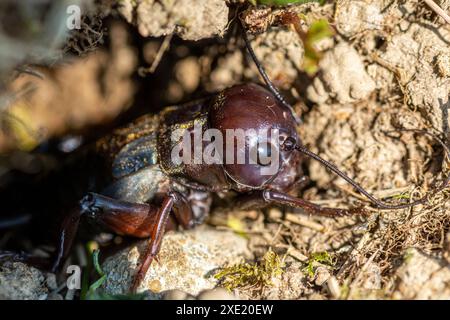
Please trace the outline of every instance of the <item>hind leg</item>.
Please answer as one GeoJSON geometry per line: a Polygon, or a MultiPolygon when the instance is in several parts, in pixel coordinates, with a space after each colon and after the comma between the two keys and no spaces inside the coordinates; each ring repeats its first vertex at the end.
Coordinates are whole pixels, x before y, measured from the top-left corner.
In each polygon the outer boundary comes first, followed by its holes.
{"type": "Polygon", "coordinates": [[[131,290],[136,291],[160,249],[163,236],[165,232],[170,213],[173,211],[176,219],[183,227],[188,228],[192,226],[192,219],[193,217],[191,209],[184,197],[175,192],[169,192],[164,198],[160,206],[156,206],[148,204],[140,204],[117,200],[100,195],[91,193],[81,202],[82,212],[91,216],[97,221],[103,224],[116,233],[142,238],[149,238],[146,248],[142,255],[140,264],[132,285],[131,290]]]}

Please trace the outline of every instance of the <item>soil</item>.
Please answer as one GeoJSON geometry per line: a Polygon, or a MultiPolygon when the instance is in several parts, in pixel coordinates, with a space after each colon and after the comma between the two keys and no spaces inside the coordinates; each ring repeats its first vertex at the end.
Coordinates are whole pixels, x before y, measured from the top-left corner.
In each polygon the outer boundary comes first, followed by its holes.
{"type": "MultiPolygon", "coordinates": [[[[378,198],[415,200],[435,189],[449,174],[448,158],[437,136],[446,144],[449,138],[450,80],[450,26],[421,1],[340,0],[292,6],[288,9],[302,16],[302,27],[306,30],[317,20],[326,19],[335,31],[334,36],[319,41],[315,46],[323,55],[315,75],[309,76],[304,69],[305,48],[294,28],[280,26],[273,21],[285,8],[253,8],[248,11],[247,29],[257,32],[251,41],[257,55],[272,80],[303,120],[297,128],[303,143],[346,173],[378,198]]],[[[103,1],[86,1],[83,22],[92,28],[88,31],[72,31],[69,38],[59,46],[58,57],[50,64],[24,57],[2,61],[0,107],[3,116],[0,135],[0,180],[2,188],[7,188],[13,171],[29,172],[23,162],[28,152],[50,140],[65,142],[76,136],[84,143],[117,125],[144,113],[157,113],[163,106],[191,100],[241,82],[263,82],[245,49],[236,24],[236,5],[245,1],[201,1],[185,0],[163,1],[103,1]],[[32,72],[23,72],[24,67],[31,68],[32,72]]],[[[283,258],[283,273],[273,279],[271,284],[257,289],[245,285],[234,289],[233,295],[247,299],[450,299],[450,193],[448,188],[430,196],[425,204],[402,210],[378,210],[342,180],[313,160],[305,160],[305,170],[311,181],[302,192],[302,197],[324,206],[337,207],[366,206],[369,216],[325,218],[307,215],[299,210],[273,208],[249,211],[230,211],[225,199],[218,201],[207,224],[212,229],[237,231],[228,221],[240,221],[240,234],[245,233],[252,258],[248,262],[260,261],[270,248],[283,258]],[[328,260],[314,258],[325,252],[328,260]]],[[[0,250],[8,250],[11,243],[34,250],[41,247],[20,231],[0,229],[0,250]]],[[[0,290],[0,297],[45,299],[52,290],[38,284],[29,287],[34,292],[27,292],[16,282],[17,291],[0,290]]],[[[0,270],[0,279],[11,276],[11,264],[0,270]]],[[[28,275],[41,283],[45,276],[32,270],[28,275]]],[[[435,1],[450,13],[450,0],[435,1]]],[[[82,238],[76,246],[84,249],[87,240],[82,238]]],[[[17,42],[24,41],[24,35],[15,35],[17,42]]],[[[184,289],[188,294],[195,295],[200,291],[184,289]]],[[[111,235],[102,235],[112,241],[119,241],[111,235]]],[[[80,254],[74,254],[71,261],[78,261],[80,254]]],[[[184,294],[170,291],[174,298],[184,294]]],[[[93,241],[103,246],[98,235],[93,241]]],[[[64,277],[58,274],[58,281],[63,283],[64,277]]]]}

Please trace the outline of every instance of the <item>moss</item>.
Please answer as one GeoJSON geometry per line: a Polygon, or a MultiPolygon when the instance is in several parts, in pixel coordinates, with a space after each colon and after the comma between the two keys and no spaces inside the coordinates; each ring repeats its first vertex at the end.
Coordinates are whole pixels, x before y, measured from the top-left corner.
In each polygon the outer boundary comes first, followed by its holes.
{"type": "Polygon", "coordinates": [[[260,4],[265,5],[284,6],[286,6],[292,4],[302,4],[314,2],[318,3],[321,5],[325,4],[325,0],[250,0],[248,1],[254,5],[260,4]]]}
{"type": "Polygon", "coordinates": [[[408,264],[414,256],[415,250],[411,248],[407,250],[406,249],[405,255],[404,253],[403,259],[406,264],[408,264]]]}
{"type": "Polygon", "coordinates": [[[279,256],[271,250],[269,250],[260,262],[251,264],[249,263],[243,263],[224,268],[213,276],[218,279],[220,285],[231,291],[233,289],[245,287],[255,287],[263,288],[272,285],[272,279],[282,275],[284,264],[279,256]]]}
{"type": "Polygon", "coordinates": [[[312,253],[308,261],[306,266],[303,270],[309,277],[313,277],[315,273],[315,267],[316,267],[318,263],[324,265],[332,267],[334,266],[335,262],[333,258],[328,252],[325,251],[323,252],[312,253]]]}

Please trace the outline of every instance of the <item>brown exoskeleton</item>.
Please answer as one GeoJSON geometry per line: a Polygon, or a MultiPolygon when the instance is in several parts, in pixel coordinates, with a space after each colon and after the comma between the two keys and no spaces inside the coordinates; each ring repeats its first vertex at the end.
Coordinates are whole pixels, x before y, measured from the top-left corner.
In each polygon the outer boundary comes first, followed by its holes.
{"type": "MultiPolygon", "coordinates": [[[[158,253],[164,233],[178,224],[185,228],[191,228],[201,223],[209,212],[211,193],[234,191],[238,194],[234,204],[242,209],[266,206],[272,204],[301,208],[312,214],[331,216],[359,214],[364,212],[362,208],[346,209],[321,207],[309,201],[290,195],[305,179],[300,166],[305,155],[317,160],[344,179],[381,209],[399,209],[426,202],[426,197],[414,202],[395,205],[386,204],[376,199],[333,165],[304,147],[296,131],[297,124],[290,105],[285,101],[269,80],[262,67],[258,62],[244,34],[248,49],[266,82],[268,89],[256,84],[241,84],[222,91],[214,97],[203,99],[183,105],[167,108],[155,116],[147,115],[99,140],[96,145],[97,152],[105,158],[111,169],[112,183],[98,193],[89,193],[80,201],[79,206],[66,217],[62,225],[56,259],[52,269],[57,268],[68,254],[82,216],[92,218],[118,234],[141,238],[149,238],[148,243],[132,286],[133,291],[137,289],[152,261],[158,253]],[[257,155],[252,163],[226,162],[224,152],[217,154],[221,163],[174,163],[172,152],[176,144],[172,136],[175,130],[183,129],[194,135],[195,124],[202,124],[202,130],[213,129],[225,135],[228,130],[254,130],[252,134],[246,137],[241,152],[257,155]],[[262,174],[261,168],[270,165],[259,160],[274,155],[278,158],[276,168],[272,174],[262,174]],[[260,133],[276,129],[280,138],[268,141],[260,133]]],[[[234,139],[224,141],[223,150],[239,151],[234,139]]],[[[209,142],[202,142],[205,149],[209,142]]],[[[447,180],[441,188],[447,187],[447,180]]]]}

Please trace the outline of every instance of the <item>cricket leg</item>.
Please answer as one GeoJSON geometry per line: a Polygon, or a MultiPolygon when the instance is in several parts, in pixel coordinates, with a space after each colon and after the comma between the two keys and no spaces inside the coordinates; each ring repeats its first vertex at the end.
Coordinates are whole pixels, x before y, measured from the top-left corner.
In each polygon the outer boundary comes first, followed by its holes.
{"type": "Polygon", "coordinates": [[[92,218],[105,226],[117,234],[131,236],[139,238],[149,238],[145,251],[142,253],[138,271],[134,279],[131,290],[135,291],[145,276],[153,260],[159,251],[164,233],[169,220],[169,216],[173,209],[177,221],[185,227],[190,227],[191,223],[192,213],[188,204],[181,195],[175,192],[170,192],[163,200],[160,206],[144,203],[135,203],[114,199],[98,194],[90,193],[80,202],[81,212],[82,214],[92,218]]]}
{"type": "Polygon", "coordinates": [[[362,208],[357,208],[347,209],[323,207],[306,200],[292,196],[286,193],[280,192],[273,190],[266,190],[260,191],[253,192],[240,199],[237,203],[238,208],[243,209],[257,208],[264,207],[271,204],[281,205],[290,207],[303,209],[309,213],[315,215],[334,217],[335,216],[347,216],[361,214],[366,214],[366,211],[362,208]]]}

